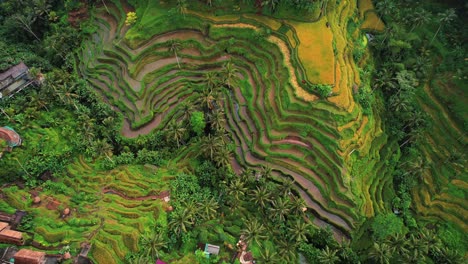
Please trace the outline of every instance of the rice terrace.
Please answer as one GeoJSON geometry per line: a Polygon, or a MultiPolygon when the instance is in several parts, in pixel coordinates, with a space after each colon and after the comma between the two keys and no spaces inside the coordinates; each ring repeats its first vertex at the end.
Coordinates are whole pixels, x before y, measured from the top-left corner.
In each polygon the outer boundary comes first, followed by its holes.
{"type": "Polygon", "coordinates": [[[0,263],[190,263],[466,263],[468,243],[467,97],[466,34],[467,5],[462,1],[344,0],[139,0],[5,0],[0,6],[0,263]]]}

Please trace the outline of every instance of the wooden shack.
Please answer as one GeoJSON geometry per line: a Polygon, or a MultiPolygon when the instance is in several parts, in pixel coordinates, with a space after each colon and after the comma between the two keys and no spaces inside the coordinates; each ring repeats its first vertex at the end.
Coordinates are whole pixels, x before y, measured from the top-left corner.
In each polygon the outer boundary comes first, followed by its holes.
{"type": "Polygon", "coordinates": [[[22,62],[10,68],[6,71],[0,74],[0,99],[3,97],[10,97],[28,86],[34,82],[29,76],[29,68],[22,62]]]}
{"type": "Polygon", "coordinates": [[[44,252],[39,252],[26,249],[20,249],[14,256],[14,263],[17,264],[44,264],[46,261],[46,253],[44,252]]]}
{"type": "Polygon", "coordinates": [[[0,231],[0,243],[5,243],[19,245],[23,245],[24,243],[23,236],[22,232],[17,231],[9,229],[9,226],[0,231]]]}

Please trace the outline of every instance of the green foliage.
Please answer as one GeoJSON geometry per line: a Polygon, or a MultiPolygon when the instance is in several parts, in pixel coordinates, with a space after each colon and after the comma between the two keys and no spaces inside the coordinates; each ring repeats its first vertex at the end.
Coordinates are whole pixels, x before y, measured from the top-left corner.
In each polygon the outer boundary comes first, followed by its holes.
{"type": "Polygon", "coordinates": [[[128,12],[127,15],[125,22],[125,23],[127,26],[131,26],[131,25],[135,24],[138,18],[135,12],[128,12]]]}
{"type": "Polygon", "coordinates": [[[321,98],[325,98],[329,97],[332,93],[332,85],[324,84],[315,84],[311,86],[312,90],[318,94],[321,98]]]}
{"type": "Polygon", "coordinates": [[[403,221],[394,214],[390,213],[388,214],[380,214],[376,216],[373,220],[372,225],[373,236],[376,240],[380,241],[385,239],[393,235],[400,234],[404,234],[405,230],[403,221]]]}
{"type": "Polygon", "coordinates": [[[467,251],[468,247],[468,239],[465,232],[461,230],[452,224],[450,223],[446,223],[439,227],[437,234],[438,236],[446,246],[453,250],[456,250],[464,255],[467,251]]]}
{"type": "Polygon", "coordinates": [[[206,126],[205,120],[204,113],[199,111],[194,111],[196,112],[193,112],[190,118],[190,123],[193,131],[199,136],[200,136],[203,134],[205,126],[206,126]]]}

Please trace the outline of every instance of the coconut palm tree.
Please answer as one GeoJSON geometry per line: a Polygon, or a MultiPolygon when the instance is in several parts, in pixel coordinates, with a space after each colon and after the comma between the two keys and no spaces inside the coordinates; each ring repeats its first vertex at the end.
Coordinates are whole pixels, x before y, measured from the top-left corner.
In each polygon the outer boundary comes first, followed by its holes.
{"type": "Polygon", "coordinates": [[[304,212],[304,208],[307,208],[307,205],[306,205],[304,200],[300,197],[294,197],[294,198],[291,202],[291,209],[292,213],[293,213],[297,215],[302,215],[304,212]]]}
{"type": "Polygon", "coordinates": [[[232,152],[226,147],[221,147],[217,152],[213,159],[213,160],[218,167],[221,167],[226,168],[230,165],[232,157],[232,152]]]}
{"type": "Polygon", "coordinates": [[[251,192],[251,196],[252,196],[251,200],[257,205],[261,207],[263,209],[265,209],[270,202],[272,202],[272,200],[271,196],[272,196],[271,192],[267,187],[262,185],[263,186],[257,186],[256,189],[251,192]]]}
{"type": "Polygon", "coordinates": [[[190,101],[184,101],[182,104],[180,111],[182,112],[183,120],[190,120],[190,118],[192,114],[195,110],[193,103],[190,101]]]}
{"type": "Polygon", "coordinates": [[[208,134],[208,136],[204,136],[199,139],[199,144],[200,154],[202,154],[206,157],[208,157],[212,160],[214,160],[214,158],[215,154],[219,153],[222,148],[224,148],[224,142],[222,138],[223,137],[217,136],[214,137],[210,135],[212,134],[208,134]]]}
{"type": "Polygon", "coordinates": [[[219,85],[219,80],[218,75],[216,72],[210,71],[211,72],[206,72],[204,75],[204,81],[209,89],[213,89],[219,85]]]}
{"type": "Polygon", "coordinates": [[[154,260],[160,256],[162,249],[166,247],[168,245],[167,244],[166,240],[161,232],[154,231],[152,234],[147,234],[142,237],[141,242],[142,247],[144,251],[145,256],[154,260]]]}
{"type": "Polygon", "coordinates": [[[407,238],[403,235],[399,233],[398,233],[386,241],[384,243],[388,245],[390,252],[391,250],[392,255],[401,256],[402,256],[408,253],[408,242],[407,238]]]}
{"type": "Polygon", "coordinates": [[[339,258],[337,255],[337,250],[331,250],[327,245],[323,251],[322,249],[317,257],[319,261],[319,263],[324,264],[333,264],[338,263],[339,259],[339,258]]]}
{"type": "Polygon", "coordinates": [[[245,240],[247,243],[254,242],[258,245],[260,245],[259,241],[268,237],[264,234],[266,230],[265,228],[257,219],[253,218],[254,219],[247,220],[247,222],[245,222],[245,227],[241,232],[241,234],[245,236],[245,240]]]}
{"type": "Polygon", "coordinates": [[[208,115],[210,126],[214,131],[224,131],[225,129],[226,120],[224,111],[221,109],[214,111],[208,115]]]}
{"type": "Polygon", "coordinates": [[[458,17],[457,16],[454,8],[449,8],[451,9],[448,9],[444,12],[438,14],[439,18],[439,26],[430,43],[431,45],[432,43],[438,34],[441,28],[447,24],[448,24],[458,17]]]}
{"type": "Polygon", "coordinates": [[[458,251],[449,249],[448,247],[442,247],[440,250],[440,255],[441,255],[440,259],[443,260],[443,263],[450,264],[459,264],[466,263],[464,258],[458,251]]]}
{"type": "Polygon", "coordinates": [[[177,12],[183,15],[184,19],[187,12],[187,1],[185,0],[177,0],[177,4],[176,9],[177,7],[177,12]]]}
{"type": "Polygon", "coordinates": [[[204,88],[199,95],[197,102],[204,110],[206,112],[213,110],[212,103],[216,98],[218,96],[217,92],[215,92],[210,88],[204,88]]]}
{"type": "Polygon", "coordinates": [[[262,263],[274,264],[278,263],[278,256],[277,252],[273,251],[272,251],[267,247],[264,248],[264,249],[260,251],[260,255],[259,259],[261,262],[262,263]]]}
{"type": "Polygon", "coordinates": [[[265,6],[269,7],[272,13],[275,12],[275,11],[277,7],[280,2],[280,0],[263,0],[261,3],[262,8],[264,6],[265,6]]]}
{"type": "Polygon", "coordinates": [[[182,123],[173,118],[169,123],[164,130],[164,131],[166,135],[166,140],[171,141],[175,141],[177,145],[177,147],[180,147],[180,144],[183,140],[186,134],[187,128],[183,127],[182,123]]]}
{"type": "Polygon", "coordinates": [[[377,2],[375,7],[377,12],[380,14],[384,15],[382,16],[387,16],[393,14],[395,14],[394,13],[396,9],[395,1],[393,0],[382,0],[377,2]]]}
{"type": "Polygon", "coordinates": [[[234,180],[230,181],[227,187],[227,194],[231,197],[235,199],[237,201],[241,201],[242,199],[245,195],[247,191],[247,189],[245,186],[244,182],[239,178],[235,178],[234,180]]]}
{"type": "Polygon", "coordinates": [[[288,228],[289,232],[289,233],[292,239],[298,243],[301,242],[306,242],[307,240],[306,234],[308,233],[309,227],[310,225],[302,220],[298,219],[288,228]]]}
{"type": "Polygon", "coordinates": [[[176,236],[180,236],[182,233],[186,233],[190,227],[195,223],[191,221],[193,217],[187,209],[182,210],[176,211],[171,214],[171,218],[168,224],[169,228],[173,231],[176,236]]]}
{"type": "Polygon", "coordinates": [[[291,191],[293,190],[295,181],[294,179],[289,179],[289,178],[285,180],[284,180],[280,186],[279,189],[279,194],[283,196],[287,196],[291,195],[291,191]]]}
{"type": "Polygon", "coordinates": [[[431,21],[432,17],[432,14],[428,11],[422,8],[419,8],[415,11],[417,12],[413,12],[410,17],[410,21],[413,26],[410,31],[411,32],[416,28],[420,27],[427,24],[431,21]]]}
{"type": "Polygon", "coordinates": [[[169,50],[174,53],[178,66],[179,70],[181,67],[180,68],[179,58],[177,52],[181,50],[182,46],[180,42],[180,41],[172,39],[170,42],[170,45],[169,50]]]}
{"type": "Polygon", "coordinates": [[[107,142],[107,141],[103,139],[100,139],[93,142],[93,149],[97,156],[104,155],[105,155],[108,160],[112,162],[111,156],[113,155],[113,149],[112,145],[107,142]]]}
{"type": "Polygon", "coordinates": [[[270,208],[270,210],[272,214],[272,218],[278,219],[281,221],[285,221],[286,216],[287,216],[291,209],[291,205],[289,199],[289,198],[278,197],[277,199],[272,202],[272,208],[270,208]]]}
{"type": "Polygon", "coordinates": [[[278,251],[281,258],[280,264],[281,263],[294,263],[296,262],[297,254],[297,244],[294,242],[289,240],[283,239],[276,241],[276,245],[277,245],[279,249],[278,251]]]}
{"type": "Polygon", "coordinates": [[[369,253],[369,259],[375,263],[382,264],[389,264],[392,256],[392,253],[390,248],[387,244],[383,243],[374,243],[373,247],[369,253]]]}
{"type": "Polygon", "coordinates": [[[219,205],[217,201],[212,197],[213,198],[208,199],[198,203],[199,211],[201,218],[205,220],[209,220],[214,218],[214,216],[216,216],[219,205]]]}
{"type": "Polygon", "coordinates": [[[237,80],[237,76],[238,70],[236,69],[231,61],[230,61],[225,64],[224,65],[222,73],[223,73],[224,81],[227,84],[229,88],[231,88],[231,84],[237,80]]]}

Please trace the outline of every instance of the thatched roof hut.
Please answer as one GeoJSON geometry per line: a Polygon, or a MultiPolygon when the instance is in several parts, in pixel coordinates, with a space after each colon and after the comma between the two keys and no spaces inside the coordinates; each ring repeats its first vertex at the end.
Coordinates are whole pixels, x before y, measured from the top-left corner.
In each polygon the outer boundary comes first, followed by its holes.
{"type": "Polygon", "coordinates": [[[26,249],[20,249],[14,256],[15,264],[44,264],[46,260],[46,256],[45,252],[39,252],[26,249]]]}

